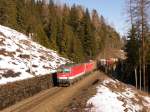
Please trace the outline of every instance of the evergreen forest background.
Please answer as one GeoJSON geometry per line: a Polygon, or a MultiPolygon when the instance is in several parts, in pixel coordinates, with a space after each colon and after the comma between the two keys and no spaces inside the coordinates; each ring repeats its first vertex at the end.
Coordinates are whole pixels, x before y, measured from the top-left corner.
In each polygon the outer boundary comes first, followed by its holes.
{"type": "Polygon", "coordinates": [[[10,27],[28,35],[29,33],[33,33],[32,39],[37,42],[48,48],[58,51],[59,54],[76,62],[82,62],[91,59],[95,58],[99,52],[106,48],[120,48],[120,37],[113,27],[108,24],[103,16],[98,14],[96,10],[91,11],[91,13],[86,9],[79,5],[75,5],[71,6],[55,4],[53,0],[50,0],[48,5],[45,1],[25,0],[0,0],[0,24],[10,27]]]}

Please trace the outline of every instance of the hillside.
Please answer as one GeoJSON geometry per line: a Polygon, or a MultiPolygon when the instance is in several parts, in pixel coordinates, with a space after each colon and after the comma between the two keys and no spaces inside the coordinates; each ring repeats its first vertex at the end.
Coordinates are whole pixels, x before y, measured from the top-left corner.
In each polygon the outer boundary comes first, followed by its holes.
{"type": "Polygon", "coordinates": [[[103,81],[95,88],[97,89],[97,93],[92,97],[88,100],[87,105],[92,104],[92,106],[90,109],[91,111],[98,112],[133,112],[149,112],[150,108],[150,97],[146,95],[146,94],[136,90],[135,88],[129,85],[126,85],[116,80],[108,79],[103,81]]]}
{"type": "Polygon", "coordinates": [[[0,25],[0,84],[5,84],[9,82],[13,82],[15,81],[24,79],[34,77],[34,75],[39,76],[37,75],[42,75],[54,72],[56,68],[62,64],[65,64],[66,62],[70,62],[69,60],[59,56],[56,51],[50,50],[42,46],[35,42],[34,42],[25,35],[9,28],[0,25]],[[32,76],[30,73],[30,69],[29,69],[32,64],[32,76]]]}
{"type": "Polygon", "coordinates": [[[150,96],[146,93],[138,90],[134,87],[121,82],[115,79],[113,79],[109,77],[102,73],[98,73],[99,77],[98,80],[94,82],[91,86],[87,88],[82,90],[72,101],[69,105],[64,108],[63,112],[149,112],[150,110],[150,96]]]}
{"type": "Polygon", "coordinates": [[[90,59],[94,59],[104,48],[120,48],[122,43],[121,43],[119,34],[113,26],[109,24],[103,15],[102,15],[94,9],[92,10],[80,5],[75,4],[71,6],[64,4],[57,4],[54,0],[50,0],[49,4],[45,4],[45,0],[10,0],[8,1],[4,0],[0,0],[0,9],[2,10],[0,20],[0,25],[8,26],[18,31],[23,32],[27,34],[32,32],[34,35],[32,39],[44,46],[51,49],[56,50],[63,56],[75,62],[84,62],[90,59]]]}

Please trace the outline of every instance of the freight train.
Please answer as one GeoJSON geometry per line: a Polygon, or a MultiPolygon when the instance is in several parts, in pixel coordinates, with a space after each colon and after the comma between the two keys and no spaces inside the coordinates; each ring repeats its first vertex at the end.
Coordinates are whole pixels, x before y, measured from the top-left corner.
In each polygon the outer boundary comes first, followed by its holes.
{"type": "Polygon", "coordinates": [[[90,60],[90,61],[86,63],[76,64],[67,64],[60,66],[57,70],[57,74],[56,72],[53,76],[53,81],[54,85],[61,86],[67,85],[68,86],[76,82],[82,78],[84,78],[86,75],[87,74],[93,71],[94,70],[98,69],[106,73],[111,70],[115,68],[116,62],[119,60],[115,58],[110,58],[108,59],[100,59],[96,61],[90,60]]]}
{"type": "Polygon", "coordinates": [[[107,74],[113,72],[111,71],[115,71],[118,61],[118,59],[116,58],[109,58],[107,59],[101,59],[97,60],[97,69],[98,69],[106,73],[107,74]]]}

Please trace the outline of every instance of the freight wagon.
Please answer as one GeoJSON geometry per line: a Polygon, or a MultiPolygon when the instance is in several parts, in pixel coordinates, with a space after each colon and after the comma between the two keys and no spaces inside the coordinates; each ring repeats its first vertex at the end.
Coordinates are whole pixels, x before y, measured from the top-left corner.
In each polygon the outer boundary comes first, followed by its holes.
{"type": "Polygon", "coordinates": [[[118,59],[116,58],[109,58],[107,59],[101,59],[97,60],[97,68],[102,71],[106,73],[108,73],[108,72],[113,70],[114,71],[116,67],[117,61],[118,63],[118,59]]]}

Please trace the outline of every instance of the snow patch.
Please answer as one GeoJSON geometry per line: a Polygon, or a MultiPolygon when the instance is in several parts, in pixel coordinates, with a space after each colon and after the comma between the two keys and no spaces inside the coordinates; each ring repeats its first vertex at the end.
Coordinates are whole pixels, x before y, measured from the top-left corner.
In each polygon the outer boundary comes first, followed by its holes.
{"type": "Polygon", "coordinates": [[[102,83],[105,85],[106,85],[110,83],[115,83],[117,82],[111,79],[106,79],[108,80],[104,80],[102,83]]]}
{"type": "Polygon", "coordinates": [[[138,99],[141,96],[137,97],[137,91],[136,91],[131,88],[126,86],[122,86],[121,91],[117,90],[115,90],[110,87],[114,86],[118,85],[117,84],[121,86],[119,81],[110,79],[106,79],[108,80],[104,80],[97,88],[97,92],[96,95],[91,98],[87,101],[87,108],[88,106],[88,105],[92,105],[91,109],[89,110],[92,112],[138,112],[143,111],[143,110],[146,106],[149,110],[150,108],[150,97],[145,97],[138,99]],[[142,100],[142,103],[139,103],[139,100],[142,100]],[[125,91],[122,92],[122,90],[123,90],[125,91]],[[111,85],[111,86],[108,85],[112,84],[111,85]]]}
{"type": "Polygon", "coordinates": [[[150,97],[145,97],[147,96],[143,97],[145,101],[142,101],[143,105],[149,108],[150,110],[150,97]]]}
{"type": "Polygon", "coordinates": [[[121,106],[124,104],[123,102],[118,100],[117,97],[120,96],[114,93],[109,89],[106,87],[102,85],[103,86],[99,86],[97,89],[97,94],[89,100],[88,100],[87,104],[93,104],[94,108],[93,106],[91,110],[93,112],[123,112],[125,108],[126,107],[121,106]]]}
{"type": "Polygon", "coordinates": [[[62,57],[58,55],[56,51],[51,50],[44,47],[35,42],[34,42],[25,35],[7,27],[0,25],[0,40],[1,40],[3,44],[0,45],[0,84],[5,84],[9,82],[13,82],[19,80],[21,80],[33,77],[33,75],[29,73],[31,65],[32,65],[32,70],[34,75],[44,75],[56,72],[57,67],[68,62],[72,62],[71,61],[62,57]],[[3,76],[4,72],[4,70],[11,70],[16,73],[18,72],[22,73],[18,76],[14,77],[5,77],[3,76]]]}

